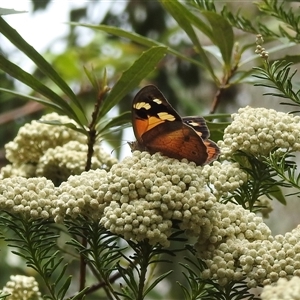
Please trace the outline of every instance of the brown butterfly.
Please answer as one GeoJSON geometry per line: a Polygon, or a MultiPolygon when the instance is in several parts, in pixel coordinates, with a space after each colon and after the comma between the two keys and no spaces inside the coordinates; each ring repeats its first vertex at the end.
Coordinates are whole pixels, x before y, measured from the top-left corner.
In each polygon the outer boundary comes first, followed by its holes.
{"type": "Polygon", "coordinates": [[[218,158],[220,151],[217,145],[212,141],[208,139],[209,133],[205,120],[201,117],[185,117],[181,118],[174,108],[170,104],[156,86],[152,85],[148,85],[141,89],[134,98],[132,105],[132,122],[133,128],[137,141],[131,144],[132,148],[143,151],[147,151],[151,154],[158,152],[170,157],[178,159],[186,158],[187,160],[195,162],[198,165],[208,164],[218,158]]]}

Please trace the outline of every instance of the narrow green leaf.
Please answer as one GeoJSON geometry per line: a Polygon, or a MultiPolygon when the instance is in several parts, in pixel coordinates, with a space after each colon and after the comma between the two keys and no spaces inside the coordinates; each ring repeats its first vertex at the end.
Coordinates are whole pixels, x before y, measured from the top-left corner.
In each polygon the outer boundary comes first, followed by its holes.
{"type": "Polygon", "coordinates": [[[3,15],[18,14],[23,13],[27,13],[27,11],[17,11],[13,9],[0,8],[0,16],[3,15]]]}
{"type": "Polygon", "coordinates": [[[69,128],[73,130],[81,133],[85,135],[87,135],[87,130],[81,128],[76,126],[75,124],[71,123],[63,123],[58,120],[44,120],[40,119],[42,120],[38,120],[38,122],[50,125],[59,126],[63,126],[69,128]]]}
{"type": "Polygon", "coordinates": [[[288,204],[286,202],[286,200],[282,191],[280,187],[278,186],[274,186],[271,191],[270,194],[272,196],[282,204],[284,205],[288,204]]]}
{"type": "Polygon", "coordinates": [[[75,296],[69,299],[72,300],[78,300],[85,299],[83,298],[86,293],[87,293],[90,288],[91,287],[86,287],[75,296]]]}
{"type": "Polygon", "coordinates": [[[1,70],[2,70],[16,79],[22,82],[30,87],[37,92],[41,93],[42,94],[53,101],[54,103],[60,107],[67,109],[69,109],[69,107],[67,103],[58,95],[51,90],[46,86],[36,79],[30,74],[24,71],[19,67],[8,60],[3,56],[0,53],[0,66],[1,70]]]}
{"type": "Polygon", "coordinates": [[[124,72],[119,80],[115,84],[106,98],[101,109],[101,113],[99,115],[99,120],[113,107],[127,94],[140,83],[140,81],[146,77],[149,73],[153,71],[160,60],[165,56],[166,52],[166,47],[153,47],[148,50],[142,53],[142,55],[134,62],[132,66],[124,72]]]}
{"type": "Polygon", "coordinates": [[[82,107],[78,99],[74,93],[71,89],[52,67],[37,51],[22,38],[17,31],[12,28],[9,24],[5,22],[3,18],[0,17],[0,32],[12,43],[20,50],[26,54],[38,67],[42,72],[46,75],[70,98],[74,104],[74,111],[77,115],[80,120],[85,124],[87,120],[82,107]]]}
{"type": "Polygon", "coordinates": [[[160,0],[160,1],[162,5],[173,17],[177,22],[181,28],[182,29],[184,30],[191,40],[194,45],[200,56],[202,61],[216,83],[219,84],[219,81],[215,74],[212,66],[204,50],[201,45],[199,40],[191,24],[189,19],[186,17],[189,13],[188,9],[178,1],[168,1],[160,0]]]}
{"type": "Polygon", "coordinates": [[[199,61],[186,56],[179,52],[171,48],[167,45],[163,44],[151,39],[138,34],[121,29],[117,27],[110,26],[104,25],[92,25],[72,22],[69,24],[76,26],[80,26],[89,28],[103,31],[110,34],[120,37],[126,38],[130,40],[146,47],[150,47],[157,46],[167,47],[167,52],[180,58],[190,62],[200,67],[204,68],[205,66],[204,64],[199,61]]]}
{"type": "Polygon", "coordinates": [[[234,36],[232,27],[227,20],[220,15],[214,12],[208,11],[203,11],[202,14],[206,17],[210,24],[212,28],[212,34],[213,32],[212,41],[213,43],[218,46],[222,55],[225,64],[229,69],[231,66],[231,62],[232,54],[234,43],[234,36]]]}
{"type": "Polygon", "coordinates": [[[97,135],[102,136],[108,132],[111,132],[112,129],[117,126],[122,126],[126,124],[126,123],[130,123],[131,119],[131,112],[127,111],[119,115],[111,120],[108,120],[105,125],[103,122],[100,122],[97,127],[97,135]]]}
{"type": "Polygon", "coordinates": [[[193,25],[209,38],[211,41],[213,38],[213,33],[211,28],[197,16],[192,13],[189,9],[185,9],[184,12],[185,16],[190,22],[193,25]]]}
{"type": "Polygon", "coordinates": [[[0,91],[1,91],[12,94],[13,95],[37,102],[42,104],[53,109],[55,111],[62,114],[65,114],[65,111],[61,109],[61,107],[52,102],[45,99],[38,98],[33,96],[21,93],[3,88],[0,87],[0,91]]]}
{"type": "Polygon", "coordinates": [[[84,66],[84,71],[90,82],[95,90],[96,91],[98,92],[100,90],[99,81],[94,72],[93,71],[88,69],[84,66]]]}
{"type": "MultiPolygon", "coordinates": [[[[69,288],[72,281],[72,276],[68,276],[64,283],[61,287],[57,293],[59,299],[64,299],[65,296],[68,291],[69,288]]],[[[66,264],[61,271],[61,274],[55,282],[55,285],[58,286],[59,282],[62,278],[62,276],[65,276],[65,272],[68,265],[66,264]]]]}
{"type": "Polygon", "coordinates": [[[147,289],[145,290],[144,295],[144,296],[148,293],[160,282],[174,271],[172,270],[170,271],[169,271],[157,277],[147,289]]]}
{"type": "Polygon", "coordinates": [[[59,107],[64,113],[73,119],[79,124],[81,124],[79,120],[73,110],[68,103],[57,94],[50,89],[32,76],[32,75],[24,71],[19,67],[8,60],[0,54],[0,68],[2,70],[16,79],[22,82],[33,89],[52,101],[55,105],[59,107]]]}

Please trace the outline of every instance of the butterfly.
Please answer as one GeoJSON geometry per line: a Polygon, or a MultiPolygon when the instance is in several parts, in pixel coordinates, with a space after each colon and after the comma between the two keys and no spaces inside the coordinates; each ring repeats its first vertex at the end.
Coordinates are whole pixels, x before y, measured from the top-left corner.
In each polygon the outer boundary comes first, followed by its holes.
{"type": "Polygon", "coordinates": [[[209,135],[209,130],[203,117],[181,117],[171,105],[157,87],[153,85],[147,85],[140,90],[133,99],[132,106],[132,123],[135,136],[138,141],[131,143],[131,148],[136,150],[147,151],[151,154],[159,152],[166,156],[180,160],[183,158],[194,162],[198,165],[208,164],[218,158],[220,151],[217,145],[212,141],[208,139],[209,135]]]}

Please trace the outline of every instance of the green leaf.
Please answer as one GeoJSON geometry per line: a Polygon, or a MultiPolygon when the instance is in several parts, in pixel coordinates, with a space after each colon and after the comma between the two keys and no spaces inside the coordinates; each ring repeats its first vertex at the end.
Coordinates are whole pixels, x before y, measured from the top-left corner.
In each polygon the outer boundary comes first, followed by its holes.
{"type": "Polygon", "coordinates": [[[270,192],[271,197],[272,196],[282,204],[284,205],[288,204],[286,202],[286,200],[283,193],[282,192],[281,188],[279,186],[275,186],[275,184],[270,192]]]}
{"type": "MultiPolygon", "coordinates": [[[[63,111],[67,115],[73,119],[79,124],[81,124],[79,120],[73,110],[68,103],[57,94],[50,89],[46,86],[42,84],[39,80],[35,79],[32,75],[24,71],[19,67],[8,60],[0,54],[0,68],[8,74],[30,87],[37,92],[41,93],[43,95],[47,98],[51,100],[54,104],[60,108],[59,111],[63,111]]],[[[53,105],[52,108],[56,108],[53,105]]]]}
{"type": "Polygon", "coordinates": [[[105,125],[103,121],[99,123],[96,129],[97,133],[98,136],[102,136],[112,131],[113,128],[117,126],[122,126],[128,123],[128,127],[131,120],[131,112],[127,111],[119,115],[111,120],[106,120],[105,125]]]}
{"type": "Polygon", "coordinates": [[[72,90],[45,59],[31,46],[21,37],[17,31],[12,28],[9,24],[5,22],[3,18],[0,17],[0,32],[12,43],[20,50],[26,54],[38,67],[40,71],[41,71],[46,75],[70,98],[74,104],[74,113],[76,113],[76,118],[78,121],[81,120],[81,122],[84,126],[86,124],[87,120],[82,107],[76,96],[72,90]]]}
{"type": "Polygon", "coordinates": [[[190,22],[193,25],[197,28],[210,39],[213,40],[213,33],[211,28],[197,16],[195,15],[189,10],[184,8],[184,12],[185,16],[190,22]]]}
{"type": "Polygon", "coordinates": [[[55,111],[61,114],[65,114],[65,112],[61,107],[54,103],[50,101],[40,98],[35,97],[30,95],[25,94],[3,88],[0,87],[0,91],[1,91],[12,94],[13,95],[37,102],[42,104],[53,109],[55,111]]]}
{"type": "Polygon", "coordinates": [[[156,278],[150,286],[145,290],[144,295],[144,296],[150,292],[156,285],[169,275],[174,271],[172,270],[171,270],[167,272],[163,274],[162,274],[156,278]]]}
{"type": "Polygon", "coordinates": [[[84,295],[86,295],[86,294],[90,288],[91,287],[85,287],[84,289],[80,291],[77,295],[71,298],[70,300],[79,300],[84,299],[84,295]]]}
{"type": "Polygon", "coordinates": [[[218,86],[219,81],[215,74],[212,66],[204,50],[201,45],[197,36],[192,26],[191,25],[190,21],[187,17],[190,13],[186,7],[181,4],[181,3],[174,0],[175,1],[168,1],[160,0],[160,1],[162,5],[173,17],[177,22],[182,30],[184,30],[191,40],[194,45],[200,56],[202,61],[214,80],[217,84],[218,86]]]}
{"type": "Polygon", "coordinates": [[[234,36],[232,27],[227,20],[218,14],[214,12],[208,11],[203,11],[202,14],[206,17],[210,24],[212,28],[212,34],[213,32],[212,42],[219,47],[222,57],[226,67],[229,69],[231,68],[231,62],[232,54],[234,43],[234,36]]]}
{"type": "Polygon", "coordinates": [[[13,9],[0,8],[0,16],[3,15],[18,14],[23,13],[27,13],[27,11],[17,11],[13,9]]]}
{"type": "Polygon", "coordinates": [[[92,25],[72,22],[69,24],[76,26],[80,26],[89,28],[103,31],[110,34],[120,37],[126,38],[130,40],[146,47],[150,47],[157,46],[167,47],[167,52],[180,58],[190,62],[194,64],[203,68],[206,67],[204,64],[197,60],[192,59],[173,49],[167,45],[163,44],[151,39],[138,34],[121,29],[117,27],[104,25],[92,25]]]}
{"type": "Polygon", "coordinates": [[[121,78],[117,81],[104,101],[98,120],[105,116],[109,110],[113,107],[127,94],[140,83],[140,81],[146,77],[149,73],[153,71],[160,60],[165,56],[166,52],[166,47],[153,47],[146,51],[142,53],[142,55],[122,74],[121,78]]]}
{"type": "Polygon", "coordinates": [[[38,122],[50,125],[59,126],[63,126],[71,129],[78,132],[83,133],[81,134],[87,135],[87,130],[78,127],[73,123],[63,123],[58,120],[47,120],[39,119],[38,122]]]}
{"type": "MultiPolygon", "coordinates": [[[[72,276],[68,276],[63,285],[62,285],[57,293],[59,299],[64,299],[65,296],[68,291],[69,288],[72,282],[72,276]]],[[[57,287],[60,280],[61,279],[62,279],[62,275],[64,275],[67,267],[68,265],[66,264],[61,271],[61,275],[58,278],[59,280],[56,280],[55,284],[57,287]]]]}

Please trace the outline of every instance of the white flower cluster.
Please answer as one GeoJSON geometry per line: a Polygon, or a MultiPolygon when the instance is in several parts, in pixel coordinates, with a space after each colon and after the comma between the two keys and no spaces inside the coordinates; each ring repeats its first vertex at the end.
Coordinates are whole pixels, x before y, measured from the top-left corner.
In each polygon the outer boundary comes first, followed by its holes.
{"type": "Polygon", "coordinates": [[[247,175],[240,167],[238,163],[232,163],[224,161],[222,162],[215,161],[212,165],[205,165],[203,168],[202,175],[205,176],[207,184],[212,188],[214,195],[218,198],[222,197],[220,196],[226,197],[230,193],[234,191],[238,188],[245,182],[247,181],[247,175]]]}
{"type": "Polygon", "coordinates": [[[167,247],[174,223],[189,234],[198,238],[195,248],[199,256],[207,263],[207,268],[203,273],[203,277],[218,280],[222,286],[232,280],[238,280],[247,277],[249,286],[265,285],[275,282],[282,277],[289,279],[293,276],[300,276],[300,227],[285,235],[272,236],[270,230],[259,217],[240,206],[230,203],[224,204],[217,202],[213,189],[208,188],[209,184],[218,188],[218,180],[224,182],[223,177],[232,184],[227,189],[220,192],[232,192],[233,187],[238,187],[245,179],[237,164],[229,167],[228,163],[215,163],[211,166],[200,167],[185,160],[180,161],[162,156],[158,153],[151,156],[148,152],[135,151],[132,156],[113,166],[110,171],[100,170],[91,170],[80,175],[72,176],[58,187],[44,177],[27,179],[22,177],[7,178],[0,181],[0,209],[13,213],[24,214],[32,218],[53,218],[57,222],[63,222],[66,216],[75,218],[79,215],[85,216],[103,225],[106,229],[127,239],[137,241],[148,240],[151,245],[158,243],[167,247]]]}
{"type": "Polygon", "coordinates": [[[179,222],[180,229],[188,229],[189,233],[194,235],[198,234],[208,226],[209,220],[213,217],[210,212],[216,201],[215,197],[208,190],[204,178],[201,173],[203,167],[196,167],[194,163],[179,162],[178,160],[164,157],[157,153],[152,156],[146,152],[134,151],[132,157],[125,158],[122,163],[115,164],[107,174],[109,183],[107,192],[104,196],[105,201],[110,203],[104,210],[104,214],[100,222],[104,227],[112,232],[123,236],[127,239],[132,239],[138,241],[148,239],[150,244],[154,244],[159,243],[165,246],[169,244],[168,238],[171,233],[173,221],[179,222]]]}
{"type": "Polygon", "coordinates": [[[252,108],[248,106],[238,110],[238,113],[232,115],[233,122],[225,130],[223,140],[217,143],[221,150],[221,157],[226,159],[231,158],[236,151],[240,150],[255,156],[260,155],[268,155],[270,151],[276,148],[289,149],[289,150],[298,151],[300,150],[300,116],[295,116],[294,115],[276,111],[272,109],[260,108],[252,108]]]}
{"type": "Polygon", "coordinates": [[[261,299],[264,300],[300,300],[300,277],[294,276],[288,282],[288,280],[284,278],[280,278],[274,285],[269,285],[265,286],[261,294],[261,299]]]}
{"type": "Polygon", "coordinates": [[[41,292],[40,294],[38,284],[36,281],[34,277],[30,277],[21,275],[10,276],[10,281],[7,282],[5,287],[2,289],[3,294],[9,294],[11,295],[4,299],[8,300],[38,300],[42,299],[41,296],[41,292]]]}
{"type": "Polygon", "coordinates": [[[97,170],[91,170],[87,172],[83,172],[81,175],[70,176],[67,181],[62,183],[55,191],[57,198],[53,203],[54,210],[52,212],[55,222],[62,223],[66,215],[75,218],[81,214],[94,220],[99,221],[103,214],[104,207],[108,204],[109,199],[104,199],[104,196],[108,189],[108,180],[106,170],[97,170]]]}
{"type": "Polygon", "coordinates": [[[52,182],[43,177],[39,178],[29,178],[29,179],[22,177],[14,177],[10,178],[6,178],[0,181],[0,210],[4,210],[13,214],[21,214],[30,218],[42,218],[46,219],[52,216],[53,202],[56,198],[55,193],[55,188],[52,182]]]}
{"type": "MultiPolygon", "coordinates": [[[[12,163],[6,166],[1,169],[0,178],[6,178],[14,176],[19,176],[28,177],[43,176],[53,181],[57,185],[64,181],[71,175],[81,174],[84,171],[88,150],[86,137],[82,134],[64,126],[50,125],[35,121],[21,127],[14,141],[10,142],[6,145],[6,157],[12,163]]],[[[109,170],[112,165],[117,162],[117,159],[112,157],[99,146],[95,145],[91,168],[95,169],[99,168],[109,170]]],[[[63,124],[75,123],[66,116],[61,116],[55,113],[51,113],[42,117],[43,121],[57,121],[63,124]]]]}
{"type": "MultiPolygon", "coordinates": [[[[75,176],[71,176],[58,187],[54,187],[51,181],[42,178],[32,178],[12,177],[0,181],[0,208],[13,213],[24,213],[31,217],[53,218],[57,222],[62,222],[67,215],[75,219],[78,215],[83,215],[99,222],[107,229],[114,233],[136,241],[148,239],[151,244],[159,243],[165,246],[169,244],[168,238],[172,231],[173,222],[177,222],[179,227],[191,235],[209,235],[213,226],[213,222],[218,212],[214,209],[216,199],[207,186],[208,177],[202,174],[214,174],[213,170],[203,172],[203,168],[192,163],[164,157],[157,153],[152,156],[146,152],[135,151],[131,157],[127,157],[120,163],[113,165],[110,171],[100,170],[91,170],[75,176]]],[[[241,180],[239,176],[232,173],[235,168],[230,169],[226,164],[224,172],[221,164],[216,165],[218,176],[225,176],[232,184],[231,189],[238,186],[241,180]],[[234,177],[238,183],[234,183],[234,177]]],[[[214,177],[214,185],[218,186],[218,180],[214,177]]]]}
{"type": "Polygon", "coordinates": [[[212,278],[218,281],[222,286],[233,280],[240,280],[246,277],[248,280],[248,287],[255,287],[258,285],[265,285],[276,282],[280,277],[289,278],[300,275],[300,226],[283,236],[279,235],[273,237],[270,230],[261,218],[239,206],[229,203],[225,205],[218,203],[214,207],[219,213],[213,221],[213,229],[208,236],[199,236],[198,241],[195,246],[199,255],[205,262],[208,268],[203,273],[203,278],[212,278]]]}
{"type": "MultiPolygon", "coordinates": [[[[54,148],[49,148],[40,159],[36,169],[36,176],[44,176],[49,179],[50,179],[57,185],[66,180],[70,175],[74,175],[81,174],[85,169],[85,164],[87,157],[88,148],[87,144],[83,144],[78,141],[71,141],[61,146],[58,146],[54,148]]],[[[91,165],[91,169],[103,169],[108,171],[113,164],[117,163],[117,159],[112,157],[102,149],[102,147],[96,145],[94,148],[94,153],[92,159],[91,165]]]]}
{"type": "MultiPolygon", "coordinates": [[[[39,122],[34,120],[30,123],[26,124],[20,128],[16,138],[5,146],[6,150],[6,158],[12,163],[17,165],[38,163],[41,157],[49,148],[54,148],[66,144],[67,142],[75,140],[82,143],[86,143],[86,138],[84,135],[77,132],[64,126],[54,126],[39,122]]],[[[41,120],[48,121],[60,121],[62,124],[75,123],[66,116],[61,116],[56,113],[51,113],[42,117],[41,120]]]]}

